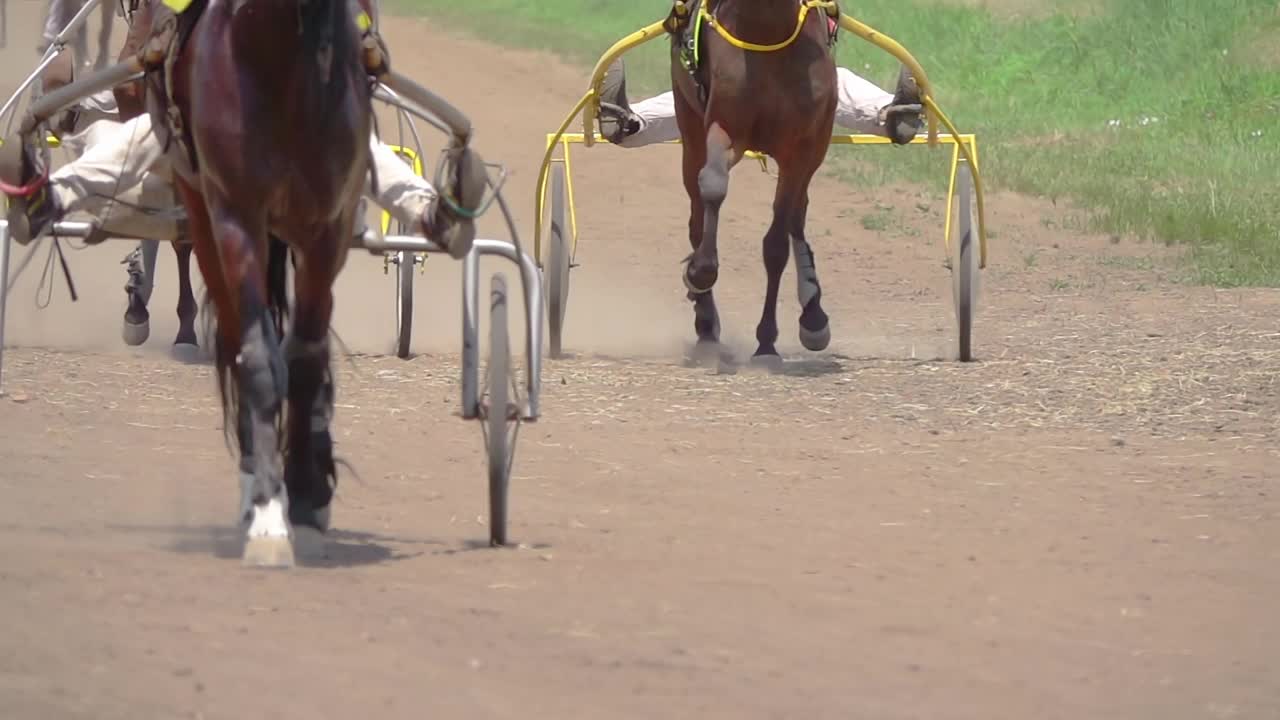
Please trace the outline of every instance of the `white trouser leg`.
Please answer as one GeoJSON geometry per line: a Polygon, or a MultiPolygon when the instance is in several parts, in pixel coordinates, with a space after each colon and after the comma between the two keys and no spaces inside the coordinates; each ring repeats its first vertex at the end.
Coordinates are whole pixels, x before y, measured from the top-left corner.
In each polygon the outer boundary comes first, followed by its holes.
{"type": "Polygon", "coordinates": [[[110,234],[161,240],[173,240],[177,228],[171,213],[176,204],[161,143],[152,131],[150,115],[145,113],[123,124],[107,120],[95,121],[81,133],[66,140],[70,148],[86,148],[82,156],[51,174],[50,186],[58,204],[65,213],[82,212],[89,214],[110,234]],[[163,214],[139,212],[130,206],[149,208],[163,214]]]}
{"type": "Polygon", "coordinates": [[[838,102],[835,117],[835,125],[853,132],[886,136],[886,130],[879,122],[879,110],[892,103],[893,96],[876,85],[845,68],[837,67],[838,89],[838,102]]]}
{"type": "MultiPolygon", "coordinates": [[[[837,67],[838,102],[834,120],[837,126],[856,133],[864,133],[885,136],[885,128],[880,125],[878,116],[880,109],[892,103],[893,95],[845,68],[837,67]]],[[[669,91],[631,105],[631,110],[639,117],[641,127],[637,132],[623,139],[619,144],[623,147],[632,148],[680,139],[680,135],[675,116],[673,93],[669,91]]]]}
{"type": "Polygon", "coordinates": [[[421,225],[424,213],[437,194],[435,190],[427,180],[416,175],[409,164],[402,159],[388,146],[371,133],[370,142],[373,164],[377,179],[376,194],[372,185],[372,174],[366,178],[365,193],[397,220],[417,232],[421,231],[421,225]]]}
{"type": "Polygon", "coordinates": [[[680,133],[675,114],[673,93],[669,91],[632,105],[631,110],[640,118],[640,129],[632,135],[626,137],[618,144],[628,149],[647,145],[672,141],[680,139],[680,133]]]}

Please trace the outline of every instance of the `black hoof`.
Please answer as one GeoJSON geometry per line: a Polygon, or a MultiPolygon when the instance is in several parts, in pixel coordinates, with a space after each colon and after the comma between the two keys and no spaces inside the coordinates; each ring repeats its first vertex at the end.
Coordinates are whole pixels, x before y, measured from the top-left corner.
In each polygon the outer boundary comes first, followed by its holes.
{"type": "Polygon", "coordinates": [[[149,337],[149,321],[145,319],[138,323],[132,322],[127,315],[122,326],[122,338],[127,345],[132,346],[139,346],[146,342],[149,337]]]}
{"type": "Polygon", "coordinates": [[[803,346],[808,350],[816,352],[826,349],[829,345],[831,338],[831,333],[829,324],[823,326],[820,330],[809,330],[800,325],[799,331],[799,338],[803,346]]]}
{"type": "Polygon", "coordinates": [[[289,510],[289,521],[295,527],[311,528],[322,534],[329,530],[331,513],[329,504],[319,508],[315,508],[304,502],[291,503],[289,510]]]}

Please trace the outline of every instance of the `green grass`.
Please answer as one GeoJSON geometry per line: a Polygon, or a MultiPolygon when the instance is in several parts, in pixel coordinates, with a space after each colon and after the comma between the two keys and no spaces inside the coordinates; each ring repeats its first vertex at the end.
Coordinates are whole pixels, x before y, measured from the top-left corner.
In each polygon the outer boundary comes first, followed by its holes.
{"type": "MultiPolygon", "coordinates": [[[[1280,19],[1275,0],[1109,0],[1098,13],[1005,21],[979,10],[917,0],[860,0],[850,6],[864,21],[903,42],[929,71],[942,105],[962,131],[978,134],[988,191],[1005,189],[1076,202],[1093,209],[1089,229],[1190,246],[1190,280],[1223,286],[1280,285],[1280,68],[1276,64],[1280,19]]],[[[493,0],[464,4],[451,0],[391,0],[397,10],[413,10],[475,31],[494,40],[555,51],[572,60],[591,63],[616,39],[662,16],[669,4],[664,0],[493,0]]],[[[942,188],[946,153],[918,148],[867,148],[834,154],[828,165],[851,182],[920,181],[942,188]]],[[[661,39],[627,55],[632,98],[668,85],[666,45],[661,39]]],[[[838,48],[839,63],[883,85],[895,76],[896,60],[856,38],[846,35],[838,48]]]]}

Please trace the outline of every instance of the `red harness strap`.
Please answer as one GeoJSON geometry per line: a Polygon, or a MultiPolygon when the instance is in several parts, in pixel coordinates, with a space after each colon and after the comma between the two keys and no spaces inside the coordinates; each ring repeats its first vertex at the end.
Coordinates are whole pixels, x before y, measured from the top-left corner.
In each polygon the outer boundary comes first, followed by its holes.
{"type": "Polygon", "coordinates": [[[25,184],[20,186],[12,186],[0,180],[0,191],[10,197],[29,198],[33,196],[43,188],[48,182],[50,176],[47,169],[42,174],[25,184]]]}

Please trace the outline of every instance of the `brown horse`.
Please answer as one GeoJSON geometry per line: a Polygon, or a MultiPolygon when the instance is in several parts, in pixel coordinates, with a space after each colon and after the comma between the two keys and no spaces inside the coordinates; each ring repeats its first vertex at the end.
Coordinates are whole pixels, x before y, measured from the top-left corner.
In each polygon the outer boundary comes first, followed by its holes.
{"type": "Polygon", "coordinates": [[[358,201],[370,162],[371,84],[362,61],[360,37],[350,0],[198,0],[176,20],[162,6],[153,6],[159,36],[151,48],[172,43],[170,72],[151,71],[147,103],[156,127],[171,143],[176,180],[185,205],[196,256],[217,316],[215,359],[227,423],[235,422],[240,452],[241,522],[248,525],[244,559],[248,565],[290,565],[293,559],[290,524],[327,530],[335,474],[330,427],[334,402],[328,335],[333,308],[332,284],[344,264],[358,201]],[[271,315],[272,295],[267,272],[269,231],[282,239],[295,253],[294,301],[287,337],[282,341],[271,315]],[[277,425],[287,407],[286,443],[277,425]]]}
{"type": "Polygon", "coordinates": [[[821,306],[821,294],[811,251],[804,236],[809,182],[824,160],[829,144],[837,101],[837,82],[827,15],[820,8],[807,13],[798,28],[800,4],[795,0],[703,0],[712,19],[700,31],[699,63],[691,66],[684,42],[700,10],[675,9],[668,27],[673,33],[672,76],[677,121],[683,140],[683,180],[691,202],[690,239],[694,251],[686,260],[684,281],[695,308],[695,330],[701,348],[719,342],[720,324],[712,290],[718,277],[717,231],[720,208],[727,195],[730,171],[749,149],[766,153],[776,162],[778,173],[772,223],[762,241],[767,280],[764,310],[755,335],[759,344],[753,360],[776,368],[782,363],[775,346],[778,335],[776,308],[780,281],[793,247],[797,257],[801,344],[811,350],[823,350],[830,341],[829,319],[821,306]],[[798,32],[791,43],[773,51],[743,50],[712,30],[712,23],[742,42],[769,46],[784,43],[798,32]]]}

